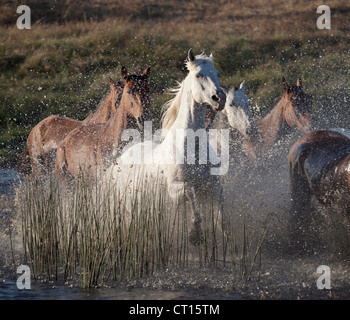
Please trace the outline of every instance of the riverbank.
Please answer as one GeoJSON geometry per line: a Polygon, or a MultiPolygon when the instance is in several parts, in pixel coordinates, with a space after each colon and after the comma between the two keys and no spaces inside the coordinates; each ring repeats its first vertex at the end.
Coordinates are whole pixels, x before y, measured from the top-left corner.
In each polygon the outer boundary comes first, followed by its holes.
{"type": "Polygon", "coordinates": [[[177,2],[170,0],[158,3],[154,1],[144,3],[137,0],[132,5],[123,1],[98,0],[86,2],[79,10],[86,13],[79,18],[73,2],[67,0],[50,8],[49,1],[27,1],[32,8],[32,30],[18,30],[14,23],[13,4],[1,3],[2,20],[0,41],[0,164],[14,164],[22,154],[25,142],[31,129],[41,120],[53,114],[59,114],[82,120],[95,109],[109,88],[109,78],[121,79],[120,71],[123,64],[132,72],[137,72],[150,65],[151,110],[155,127],[159,124],[161,105],[170,98],[165,89],[173,86],[185,76],[184,60],[190,47],[196,52],[214,53],[215,67],[221,72],[221,84],[226,88],[237,86],[244,80],[247,87],[246,94],[253,99],[252,106],[255,117],[260,117],[272,108],[276,98],[282,94],[281,80],[284,76],[291,85],[298,77],[302,77],[305,93],[313,95],[314,111],[337,112],[337,124],[332,120],[331,126],[349,126],[350,110],[343,107],[350,98],[350,71],[348,4],[345,0],[327,1],[332,10],[332,30],[319,30],[316,26],[316,4],[296,0],[286,3],[261,0],[250,3],[225,1],[215,2],[200,0],[190,4],[184,1],[177,2]]]}

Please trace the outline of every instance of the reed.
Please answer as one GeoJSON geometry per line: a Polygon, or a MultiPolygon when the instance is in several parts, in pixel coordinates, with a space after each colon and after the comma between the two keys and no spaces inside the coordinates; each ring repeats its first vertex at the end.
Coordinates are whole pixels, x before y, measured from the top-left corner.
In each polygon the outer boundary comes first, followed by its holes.
{"type": "Polygon", "coordinates": [[[174,204],[170,202],[165,191],[155,182],[152,187],[138,189],[128,201],[122,192],[115,192],[113,188],[104,188],[98,183],[92,185],[82,176],[67,189],[54,175],[50,175],[47,179],[39,180],[29,179],[17,188],[17,204],[22,220],[23,241],[24,253],[34,278],[43,277],[49,280],[72,279],[83,288],[88,288],[112,281],[119,281],[146,276],[170,267],[184,269],[194,262],[203,267],[230,267],[235,279],[249,279],[254,271],[256,259],[260,252],[264,236],[265,230],[257,243],[251,240],[243,214],[240,228],[229,221],[225,233],[221,233],[221,221],[214,206],[209,205],[207,210],[203,212],[203,239],[200,245],[195,248],[189,243],[189,216],[184,199],[183,203],[174,204]],[[113,192],[112,198],[107,192],[113,192]]]}

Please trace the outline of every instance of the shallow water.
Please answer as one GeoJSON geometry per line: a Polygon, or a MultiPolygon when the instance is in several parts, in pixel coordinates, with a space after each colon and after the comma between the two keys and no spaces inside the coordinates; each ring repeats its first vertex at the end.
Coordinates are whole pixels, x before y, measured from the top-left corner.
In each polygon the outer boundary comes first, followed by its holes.
{"type": "MultiPolygon", "coordinates": [[[[16,280],[0,279],[0,300],[157,300],[202,299],[208,300],[215,299],[219,299],[220,295],[215,295],[208,293],[197,294],[178,290],[174,291],[158,290],[154,290],[143,288],[133,288],[129,289],[115,288],[100,288],[85,290],[81,289],[78,287],[71,287],[63,284],[51,283],[32,282],[31,289],[17,289],[16,280]]],[[[235,298],[240,298],[240,296],[236,294],[235,298]]],[[[222,299],[226,297],[221,297],[222,299]]]]}
{"type": "Polygon", "coordinates": [[[0,169],[0,195],[3,194],[11,192],[14,188],[19,180],[19,176],[16,170],[14,169],[0,169]]]}
{"type": "MultiPolygon", "coordinates": [[[[289,254],[282,250],[285,239],[283,221],[285,213],[277,210],[278,215],[269,236],[267,245],[263,249],[258,277],[248,281],[238,280],[233,281],[232,273],[229,268],[204,268],[195,263],[188,268],[181,270],[170,269],[151,276],[138,279],[133,279],[122,284],[111,284],[89,290],[82,290],[76,285],[71,285],[60,282],[31,281],[31,290],[18,290],[16,283],[17,276],[16,267],[12,262],[8,237],[4,231],[4,217],[11,210],[4,201],[0,207],[0,224],[2,234],[0,234],[0,300],[171,300],[225,300],[274,299],[350,299],[350,275],[348,259],[342,260],[330,255],[326,252],[309,257],[297,257],[289,254]],[[319,276],[316,272],[318,265],[329,265],[332,272],[332,290],[317,290],[316,281],[319,276]]],[[[253,226],[260,226],[260,222],[264,220],[256,215],[267,211],[267,206],[276,209],[288,198],[288,189],[283,168],[279,167],[282,176],[276,180],[278,184],[273,181],[267,183],[267,179],[261,182],[247,184],[246,188],[236,189],[235,195],[244,199],[246,192],[252,199],[251,208],[247,207],[247,214],[251,215],[253,226]],[[255,192],[260,184],[266,185],[266,189],[260,189],[261,193],[255,192]],[[261,205],[260,199],[267,200],[261,205]],[[249,192],[254,192],[253,198],[249,192]],[[271,187],[275,183],[275,188],[271,187]]],[[[0,201],[3,201],[2,196],[9,197],[19,179],[15,170],[0,170],[0,201]]],[[[227,183],[227,193],[230,197],[231,184],[227,183]]],[[[21,251],[20,246],[20,239],[16,239],[19,243],[17,251],[21,251]]]]}
{"type": "MultiPolygon", "coordinates": [[[[58,282],[37,281],[31,280],[31,288],[21,290],[17,288],[16,278],[20,276],[16,274],[16,270],[11,261],[10,246],[9,236],[1,233],[1,244],[0,249],[2,257],[0,260],[0,300],[91,300],[157,300],[190,299],[203,299],[207,300],[216,299],[242,299],[241,294],[232,294],[228,295],[220,293],[214,293],[209,289],[197,291],[195,290],[189,291],[176,289],[174,290],[168,290],[157,288],[144,288],[122,287],[124,288],[106,286],[88,290],[84,290],[79,287],[58,282]],[[8,258],[4,259],[5,254],[8,258]]],[[[20,180],[20,177],[15,169],[0,169],[0,197],[5,196],[0,201],[3,201],[8,197],[12,198],[14,189],[20,180]]],[[[7,228],[2,225],[8,221],[4,217],[13,209],[7,207],[7,202],[2,202],[0,209],[0,219],[2,233],[7,228]]]]}

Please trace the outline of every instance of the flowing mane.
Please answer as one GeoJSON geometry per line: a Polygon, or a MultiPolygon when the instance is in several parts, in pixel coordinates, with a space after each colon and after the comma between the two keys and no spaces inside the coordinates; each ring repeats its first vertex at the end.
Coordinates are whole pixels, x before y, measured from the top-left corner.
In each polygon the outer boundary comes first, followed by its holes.
{"type": "Polygon", "coordinates": [[[163,112],[164,112],[162,118],[162,129],[170,129],[177,117],[181,103],[181,99],[184,85],[184,81],[180,82],[182,83],[178,83],[178,86],[170,89],[167,91],[175,96],[170,100],[165,103],[162,108],[163,112]]]}
{"type": "MultiPolygon", "coordinates": [[[[162,110],[164,112],[161,120],[162,124],[162,129],[170,129],[176,119],[181,103],[181,98],[183,90],[184,85],[184,81],[180,82],[175,88],[172,88],[167,91],[175,97],[168,101],[163,105],[162,110]]],[[[214,62],[213,55],[207,56],[203,53],[195,56],[194,60],[187,59],[185,63],[187,69],[190,71],[194,70],[198,66],[205,63],[210,62],[213,66],[214,62]]]]}

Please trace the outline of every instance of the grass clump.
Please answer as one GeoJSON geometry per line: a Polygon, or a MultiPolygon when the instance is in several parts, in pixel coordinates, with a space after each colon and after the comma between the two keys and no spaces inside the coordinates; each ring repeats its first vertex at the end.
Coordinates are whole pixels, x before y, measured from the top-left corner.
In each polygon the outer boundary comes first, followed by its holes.
{"type": "Polygon", "coordinates": [[[203,238],[199,247],[193,247],[189,241],[189,214],[184,205],[170,202],[164,190],[155,184],[153,188],[145,188],[126,201],[123,194],[113,194],[113,198],[105,196],[107,190],[98,185],[92,186],[81,179],[67,190],[56,177],[52,176],[45,181],[31,179],[17,189],[17,203],[22,222],[23,244],[26,262],[30,265],[34,279],[44,277],[49,280],[62,280],[67,281],[71,279],[84,288],[94,287],[112,281],[116,282],[147,276],[170,267],[181,270],[193,265],[231,268],[235,279],[247,279],[253,276],[257,253],[260,252],[262,239],[258,244],[248,241],[248,233],[243,219],[241,231],[229,223],[226,234],[222,234],[220,219],[215,211],[210,209],[203,215],[203,238]]]}

